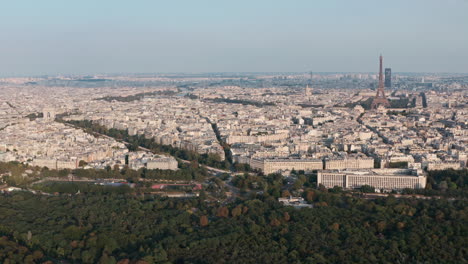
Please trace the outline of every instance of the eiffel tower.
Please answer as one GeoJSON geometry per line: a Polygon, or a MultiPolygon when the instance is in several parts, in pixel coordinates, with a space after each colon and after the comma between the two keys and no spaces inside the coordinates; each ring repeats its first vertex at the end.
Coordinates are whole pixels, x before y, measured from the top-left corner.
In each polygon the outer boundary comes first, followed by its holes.
{"type": "Polygon", "coordinates": [[[379,105],[382,105],[386,107],[390,107],[390,104],[385,95],[384,87],[383,70],[383,58],[381,54],[380,56],[380,61],[379,80],[379,86],[377,90],[377,94],[372,102],[371,107],[373,109],[377,109],[379,105]]]}
{"type": "Polygon", "coordinates": [[[310,78],[309,83],[307,83],[305,90],[305,96],[308,97],[308,98],[310,102],[310,97],[312,94],[311,88],[312,87],[308,86],[312,84],[312,78],[313,76],[311,71],[310,73],[310,78]]]}

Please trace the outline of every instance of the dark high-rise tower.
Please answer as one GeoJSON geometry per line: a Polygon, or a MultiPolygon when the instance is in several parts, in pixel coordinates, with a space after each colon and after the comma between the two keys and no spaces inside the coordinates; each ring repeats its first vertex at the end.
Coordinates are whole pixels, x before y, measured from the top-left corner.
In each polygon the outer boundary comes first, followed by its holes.
{"type": "Polygon", "coordinates": [[[375,109],[380,105],[382,105],[389,108],[390,104],[385,95],[385,90],[384,92],[385,85],[384,87],[383,67],[383,58],[381,54],[380,59],[379,78],[379,84],[376,95],[371,105],[371,109],[375,109]]]}
{"type": "Polygon", "coordinates": [[[391,68],[385,68],[385,88],[391,88],[391,68]]]}

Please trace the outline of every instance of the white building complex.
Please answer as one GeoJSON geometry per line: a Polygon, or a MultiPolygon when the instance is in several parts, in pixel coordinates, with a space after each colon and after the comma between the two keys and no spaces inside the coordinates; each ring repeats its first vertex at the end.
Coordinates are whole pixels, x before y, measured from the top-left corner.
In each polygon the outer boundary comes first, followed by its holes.
{"type": "Polygon", "coordinates": [[[427,179],[422,170],[406,169],[370,169],[368,170],[352,170],[338,171],[340,170],[333,171],[327,170],[318,172],[317,182],[327,188],[332,188],[336,186],[346,189],[354,189],[359,188],[364,185],[368,185],[380,190],[381,189],[388,191],[389,190],[400,190],[405,188],[420,189],[425,188],[427,179]]]}
{"type": "Polygon", "coordinates": [[[374,168],[374,159],[365,157],[366,158],[350,158],[330,159],[326,159],[325,162],[325,169],[329,170],[336,169],[369,169],[374,168]]]}
{"type": "Polygon", "coordinates": [[[31,163],[32,166],[45,167],[46,167],[50,169],[74,169],[78,168],[79,164],[79,162],[77,159],[73,160],[62,160],[51,158],[35,158],[31,163]]]}
{"type": "Polygon", "coordinates": [[[146,165],[147,169],[151,169],[170,170],[177,170],[178,164],[177,160],[175,158],[171,157],[161,157],[161,158],[150,160],[152,161],[148,161],[146,165]]]}
{"type": "Polygon", "coordinates": [[[453,161],[451,162],[428,162],[423,164],[427,169],[428,170],[439,170],[452,169],[457,170],[462,169],[461,162],[457,161],[453,161]]]}
{"type": "Polygon", "coordinates": [[[288,138],[290,134],[286,133],[275,133],[277,134],[258,135],[254,136],[246,135],[229,135],[226,140],[228,144],[241,143],[256,143],[267,142],[283,140],[288,138]]]}
{"type": "Polygon", "coordinates": [[[251,159],[250,166],[254,169],[261,170],[265,174],[269,174],[283,171],[298,170],[310,171],[315,170],[319,170],[323,169],[323,164],[322,160],[316,159],[251,159]]]}

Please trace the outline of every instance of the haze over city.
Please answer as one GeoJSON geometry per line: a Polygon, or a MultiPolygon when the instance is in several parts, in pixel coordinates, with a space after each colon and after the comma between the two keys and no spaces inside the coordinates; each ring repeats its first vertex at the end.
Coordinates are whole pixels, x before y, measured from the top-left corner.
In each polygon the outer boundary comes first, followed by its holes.
{"type": "Polygon", "coordinates": [[[364,72],[375,72],[375,55],[382,53],[386,56],[386,62],[398,72],[449,72],[468,73],[468,19],[466,15],[468,1],[458,0],[443,1],[439,0],[389,1],[360,0],[354,1],[337,0],[325,1],[139,1],[135,3],[127,1],[4,1],[0,13],[0,76],[113,73],[206,72],[364,72]]]}

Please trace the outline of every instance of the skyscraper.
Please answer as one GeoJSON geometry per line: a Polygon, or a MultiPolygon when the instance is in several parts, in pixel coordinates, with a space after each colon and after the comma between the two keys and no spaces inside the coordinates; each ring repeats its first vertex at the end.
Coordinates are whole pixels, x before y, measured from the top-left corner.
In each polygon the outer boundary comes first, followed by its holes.
{"type": "Polygon", "coordinates": [[[385,68],[385,88],[391,88],[391,68],[385,68]]]}

